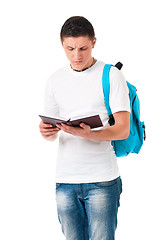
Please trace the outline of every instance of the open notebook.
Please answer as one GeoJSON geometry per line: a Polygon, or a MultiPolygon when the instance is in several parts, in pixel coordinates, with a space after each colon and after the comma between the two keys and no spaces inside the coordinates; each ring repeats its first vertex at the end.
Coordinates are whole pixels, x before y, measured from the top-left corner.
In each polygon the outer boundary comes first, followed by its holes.
{"type": "Polygon", "coordinates": [[[72,119],[67,120],[65,119],[53,118],[45,116],[39,115],[43,122],[47,124],[52,124],[50,125],[56,126],[56,124],[60,124],[62,123],[66,124],[70,126],[77,127],[79,127],[80,123],[83,123],[90,126],[90,128],[93,128],[102,127],[103,125],[99,115],[95,115],[87,117],[80,118],[72,120],[72,119]]]}

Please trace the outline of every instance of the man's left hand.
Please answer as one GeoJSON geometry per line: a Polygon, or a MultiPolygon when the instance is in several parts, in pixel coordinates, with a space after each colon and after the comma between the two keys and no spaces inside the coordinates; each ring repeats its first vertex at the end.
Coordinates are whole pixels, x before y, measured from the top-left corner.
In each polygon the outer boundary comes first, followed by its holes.
{"type": "Polygon", "coordinates": [[[92,131],[91,130],[90,126],[83,123],[80,124],[80,127],[75,127],[69,126],[65,124],[61,123],[63,124],[57,124],[55,125],[63,131],[72,135],[82,137],[84,138],[88,138],[89,140],[92,131]]]}

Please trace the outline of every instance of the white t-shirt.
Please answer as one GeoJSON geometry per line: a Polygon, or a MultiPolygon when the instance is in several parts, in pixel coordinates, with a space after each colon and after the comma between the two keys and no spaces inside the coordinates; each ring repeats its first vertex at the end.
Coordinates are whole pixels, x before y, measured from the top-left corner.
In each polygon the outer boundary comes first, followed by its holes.
{"type": "MultiPolygon", "coordinates": [[[[55,72],[47,81],[45,94],[44,115],[52,117],[62,117],[66,119],[72,118],[89,116],[99,114],[104,127],[108,127],[108,116],[104,101],[104,98],[102,86],[102,78],[103,68],[105,64],[98,60],[91,68],[81,72],[77,72],[71,69],[69,65],[55,72]]],[[[110,141],[103,141],[86,139],[60,131],[59,134],[59,145],[57,157],[56,172],[56,182],[61,183],[87,183],[113,180],[119,176],[119,171],[116,156],[110,141]]],[[[120,111],[130,111],[130,105],[127,84],[120,70],[114,67],[112,67],[110,71],[110,83],[111,87],[110,94],[110,106],[113,113],[120,111]]]]}

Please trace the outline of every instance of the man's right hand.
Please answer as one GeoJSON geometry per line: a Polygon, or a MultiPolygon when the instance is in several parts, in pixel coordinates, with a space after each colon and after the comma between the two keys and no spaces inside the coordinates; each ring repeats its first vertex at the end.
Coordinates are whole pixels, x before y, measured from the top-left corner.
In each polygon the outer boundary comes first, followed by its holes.
{"type": "Polygon", "coordinates": [[[45,124],[42,120],[39,125],[39,128],[42,135],[45,139],[52,140],[56,139],[57,135],[57,133],[61,130],[57,127],[54,127],[50,124],[45,124]]]}

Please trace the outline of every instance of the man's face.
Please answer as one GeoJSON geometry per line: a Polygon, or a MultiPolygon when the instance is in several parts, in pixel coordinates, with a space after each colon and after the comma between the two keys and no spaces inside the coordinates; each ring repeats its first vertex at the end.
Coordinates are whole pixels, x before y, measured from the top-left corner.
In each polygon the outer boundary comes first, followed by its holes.
{"type": "Polygon", "coordinates": [[[96,42],[96,37],[93,41],[87,36],[81,36],[79,37],[65,37],[62,44],[65,51],[67,57],[70,62],[71,66],[74,70],[82,71],[82,70],[91,66],[93,60],[92,55],[92,46],[93,48],[96,42]]]}

